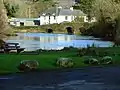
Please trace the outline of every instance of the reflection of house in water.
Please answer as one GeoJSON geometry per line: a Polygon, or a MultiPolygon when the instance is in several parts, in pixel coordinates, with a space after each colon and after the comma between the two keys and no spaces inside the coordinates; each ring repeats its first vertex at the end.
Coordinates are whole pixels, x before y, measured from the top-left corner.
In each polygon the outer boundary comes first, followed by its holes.
{"type": "MultiPolygon", "coordinates": [[[[26,50],[27,50],[31,49],[29,50],[41,49],[39,48],[44,49],[52,49],[50,48],[55,49],[60,49],[61,48],[62,49],[63,48],[63,44],[66,42],[68,42],[74,39],[74,36],[72,35],[62,35],[58,34],[57,36],[57,34],[47,35],[48,34],[44,35],[34,36],[29,36],[29,34],[27,35],[28,34],[23,35],[25,34],[21,35],[17,36],[18,37],[14,39],[19,40],[21,41],[19,41],[22,47],[26,48],[26,50]]],[[[11,39],[13,39],[12,37],[11,39]]]]}
{"type": "Polygon", "coordinates": [[[58,42],[59,44],[59,41],[70,41],[74,39],[74,37],[70,35],[53,35],[51,36],[42,36],[36,37],[24,36],[20,36],[19,39],[30,40],[34,41],[32,40],[36,41],[40,41],[40,43],[51,43],[58,42]]]}
{"type": "Polygon", "coordinates": [[[38,37],[33,37],[33,40],[38,41],[41,39],[38,37]]]}
{"type": "Polygon", "coordinates": [[[63,36],[59,36],[57,37],[58,39],[56,40],[61,41],[65,41],[65,37],[63,36]]]}
{"type": "Polygon", "coordinates": [[[43,36],[38,37],[40,38],[40,42],[44,42],[44,40],[43,36]]]}

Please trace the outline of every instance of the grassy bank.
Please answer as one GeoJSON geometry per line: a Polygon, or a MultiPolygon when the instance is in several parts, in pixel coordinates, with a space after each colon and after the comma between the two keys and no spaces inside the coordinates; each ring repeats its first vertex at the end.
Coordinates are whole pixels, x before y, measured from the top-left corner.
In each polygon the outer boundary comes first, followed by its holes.
{"type": "MultiPolygon", "coordinates": [[[[58,69],[60,68],[55,65],[56,61],[57,58],[62,57],[69,57],[73,59],[75,63],[74,69],[75,68],[87,66],[90,66],[88,65],[83,63],[84,57],[87,55],[81,56],[79,56],[78,53],[78,49],[70,49],[70,50],[54,51],[47,51],[39,52],[39,54],[24,54],[26,53],[18,54],[13,53],[9,54],[0,54],[0,73],[5,73],[14,72],[12,73],[18,72],[17,66],[18,66],[21,60],[37,60],[39,63],[39,69],[44,70],[51,70],[58,69]]],[[[111,48],[96,48],[95,50],[99,52],[103,52],[106,51],[108,52],[108,56],[109,55],[113,58],[114,64],[111,65],[120,65],[120,48],[118,47],[113,47],[111,48]],[[113,52],[117,54],[116,55],[114,54],[113,53],[113,52]]],[[[101,56],[91,55],[94,57],[98,59],[99,59],[103,56],[99,55],[101,56]]],[[[88,54],[87,56],[89,56],[88,54]]]]}

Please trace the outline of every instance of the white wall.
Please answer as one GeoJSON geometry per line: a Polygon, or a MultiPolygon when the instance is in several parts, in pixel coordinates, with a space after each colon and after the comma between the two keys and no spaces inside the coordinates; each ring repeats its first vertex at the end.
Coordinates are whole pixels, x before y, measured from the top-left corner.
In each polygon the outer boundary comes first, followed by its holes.
{"type": "Polygon", "coordinates": [[[57,22],[58,24],[64,22],[71,22],[72,20],[72,16],[67,16],[67,21],[65,18],[66,16],[58,16],[57,18],[57,22]]]}
{"type": "Polygon", "coordinates": [[[24,24],[24,26],[35,26],[33,21],[25,21],[24,24]]]}
{"type": "MultiPolygon", "coordinates": [[[[78,16],[74,16],[70,15],[72,16],[67,16],[67,17],[67,21],[65,18],[66,16],[64,15],[60,15],[62,16],[56,16],[54,20],[54,16],[50,16],[50,24],[58,23],[59,24],[63,22],[71,22],[78,16]]],[[[49,24],[49,16],[41,16],[40,19],[40,25],[44,25],[49,24]]],[[[87,17],[85,16],[79,16],[84,18],[84,22],[88,22],[87,17]]],[[[95,19],[94,19],[90,22],[95,22],[95,19]]]]}
{"type": "Polygon", "coordinates": [[[20,22],[14,21],[10,21],[10,23],[9,21],[10,25],[16,26],[20,26],[20,22]]]}
{"type": "MultiPolygon", "coordinates": [[[[50,16],[50,24],[58,23],[58,24],[66,21],[69,22],[73,21],[71,20],[75,18],[72,16],[67,16],[67,21],[65,18],[66,16],[55,16],[55,18],[54,20],[54,16],[50,16]],[[73,17],[73,18],[72,19],[72,17],[73,17]]],[[[49,24],[49,16],[40,16],[40,25],[42,25],[49,24]]]]}
{"type": "Polygon", "coordinates": [[[56,15],[54,19],[54,16],[51,16],[50,19],[50,24],[57,23],[57,17],[56,15]]]}
{"type": "MultiPolygon", "coordinates": [[[[40,25],[44,25],[49,24],[49,16],[40,16],[40,25]]],[[[50,24],[57,23],[56,17],[57,18],[56,16],[54,20],[54,16],[50,16],[50,24]]]]}
{"type": "Polygon", "coordinates": [[[91,21],[88,21],[88,17],[85,17],[84,22],[90,22],[88,23],[96,22],[96,18],[94,17],[92,17],[91,21]]]}

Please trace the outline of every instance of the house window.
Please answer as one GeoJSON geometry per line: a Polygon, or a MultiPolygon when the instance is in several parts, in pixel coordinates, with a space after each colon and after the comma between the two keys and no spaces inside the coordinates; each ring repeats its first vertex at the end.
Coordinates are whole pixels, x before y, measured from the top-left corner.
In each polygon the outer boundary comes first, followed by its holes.
{"type": "Polygon", "coordinates": [[[17,24],[15,20],[14,22],[15,26],[17,24]]]}
{"type": "Polygon", "coordinates": [[[40,25],[40,20],[34,20],[34,25],[40,25]]]}
{"type": "Polygon", "coordinates": [[[65,20],[69,19],[68,18],[68,16],[65,16],[65,20]]]}
{"type": "Polygon", "coordinates": [[[46,17],[44,15],[44,20],[46,20],[46,17]]]}
{"type": "Polygon", "coordinates": [[[56,16],[54,16],[54,21],[56,18],[56,16]]]}

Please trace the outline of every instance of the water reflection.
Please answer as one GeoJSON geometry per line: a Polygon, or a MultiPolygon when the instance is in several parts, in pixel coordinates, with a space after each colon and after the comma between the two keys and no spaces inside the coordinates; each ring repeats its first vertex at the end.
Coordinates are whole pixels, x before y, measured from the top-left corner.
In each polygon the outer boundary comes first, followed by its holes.
{"type": "Polygon", "coordinates": [[[97,46],[102,47],[108,47],[113,45],[113,43],[108,41],[92,40],[89,39],[96,39],[90,36],[81,36],[73,35],[57,34],[53,34],[37,33],[19,33],[18,36],[13,36],[8,39],[7,42],[16,42],[20,43],[20,46],[27,49],[24,50],[29,51],[40,49],[62,49],[62,48],[71,46],[79,48],[80,47],[87,47],[87,44],[92,45],[93,43],[97,46]]]}

